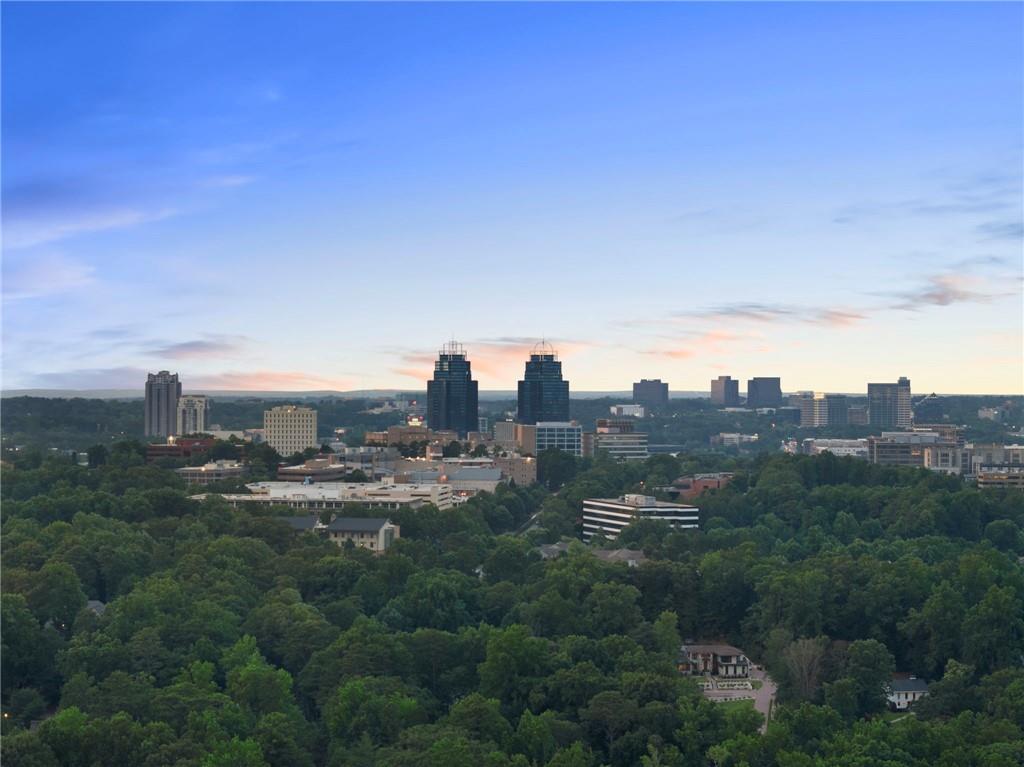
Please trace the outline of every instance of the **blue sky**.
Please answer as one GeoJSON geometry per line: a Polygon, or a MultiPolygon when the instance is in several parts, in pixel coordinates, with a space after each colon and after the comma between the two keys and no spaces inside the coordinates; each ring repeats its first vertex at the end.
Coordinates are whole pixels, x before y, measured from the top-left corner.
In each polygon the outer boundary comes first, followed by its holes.
{"type": "Polygon", "coordinates": [[[639,377],[660,377],[679,390],[704,389],[712,376],[781,375],[785,390],[864,391],[866,381],[911,376],[915,391],[1013,393],[1024,391],[1022,278],[1024,73],[1020,4],[245,4],[3,3],[3,388],[136,388],[148,370],[176,369],[191,389],[421,388],[440,344],[454,335],[466,345],[483,388],[513,389],[534,339],[553,339],[575,389],[623,389],[639,377]]]}

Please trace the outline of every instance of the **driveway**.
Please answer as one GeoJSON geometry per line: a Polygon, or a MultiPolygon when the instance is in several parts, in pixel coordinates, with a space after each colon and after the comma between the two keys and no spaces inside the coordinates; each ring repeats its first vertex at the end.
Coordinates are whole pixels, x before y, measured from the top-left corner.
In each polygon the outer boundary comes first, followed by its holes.
{"type": "Polygon", "coordinates": [[[712,701],[723,701],[752,699],[754,708],[764,716],[765,722],[760,729],[762,733],[766,730],[768,718],[770,716],[777,690],[777,686],[766,674],[762,668],[752,666],[750,672],[750,680],[762,682],[760,688],[752,690],[726,690],[712,689],[704,690],[705,697],[712,701]]]}

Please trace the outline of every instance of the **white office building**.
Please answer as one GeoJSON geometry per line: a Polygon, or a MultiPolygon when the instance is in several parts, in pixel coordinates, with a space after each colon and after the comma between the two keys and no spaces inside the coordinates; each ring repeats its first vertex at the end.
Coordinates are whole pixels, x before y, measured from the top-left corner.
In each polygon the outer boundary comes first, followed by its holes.
{"type": "Polygon", "coordinates": [[[653,519],[665,522],[673,528],[684,529],[697,529],[699,525],[699,509],[691,505],[658,501],[655,497],[635,494],[628,494],[615,499],[603,498],[586,499],[583,503],[583,538],[588,541],[595,536],[613,539],[618,537],[622,530],[638,519],[653,519]]]}
{"type": "Polygon", "coordinates": [[[275,407],[264,412],[264,423],[265,441],[283,457],[312,448],[320,447],[317,438],[317,411],[308,407],[289,405],[275,407]]]}

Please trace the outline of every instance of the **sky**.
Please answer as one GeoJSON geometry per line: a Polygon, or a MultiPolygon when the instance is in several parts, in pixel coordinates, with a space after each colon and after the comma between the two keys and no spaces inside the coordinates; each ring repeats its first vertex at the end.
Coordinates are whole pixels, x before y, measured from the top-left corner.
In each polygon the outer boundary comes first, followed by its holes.
{"type": "Polygon", "coordinates": [[[439,346],[453,337],[465,345],[482,389],[514,389],[531,346],[542,337],[554,343],[573,390],[624,390],[641,377],[666,379],[673,390],[706,390],[715,376],[781,376],[784,390],[864,392],[867,382],[910,377],[915,393],[1024,393],[1022,242],[1024,235],[1024,6],[1017,3],[402,4],[398,3],[2,3],[3,388],[141,388],[147,371],[177,370],[186,390],[423,389],[439,346]]]}

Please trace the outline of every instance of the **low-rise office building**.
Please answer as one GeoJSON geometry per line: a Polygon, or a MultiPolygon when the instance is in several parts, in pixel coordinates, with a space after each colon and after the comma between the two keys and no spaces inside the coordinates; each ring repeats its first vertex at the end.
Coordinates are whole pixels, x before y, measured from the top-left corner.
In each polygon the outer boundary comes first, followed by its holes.
{"type": "Polygon", "coordinates": [[[212,438],[195,438],[170,436],[165,444],[152,444],[146,445],[146,455],[145,459],[147,463],[163,458],[186,459],[208,452],[216,441],[212,438]]]}
{"type": "Polygon", "coordinates": [[[367,549],[379,554],[387,551],[400,536],[400,528],[384,518],[370,518],[336,517],[326,524],[321,521],[318,515],[304,515],[292,517],[284,517],[278,518],[297,532],[308,532],[319,535],[341,546],[349,542],[358,547],[367,549]]]}
{"type": "Polygon", "coordinates": [[[200,466],[175,469],[176,474],[189,484],[198,485],[207,485],[229,479],[236,479],[244,476],[248,469],[246,465],[237,461],[225,460],[218,460],[200,466]]]}
{"type": "Polygon", "coordinates": [[[535,424],[516,424],[516,441],[518,450],[525,455],[537,455],[547,449],[557,449],[578,457],[583,454],[583,434],[582,427],[575,422],[539,422],[535,424]]]}
{"type": "Polygon", "coordinates": [[[341,481],[350,472],[345,461],[335,454],[325,456],[321,455],[308,459],[304,463],[292,466],[283,466],[278,468],[277,475],[278,480],[290,482],[302,482],[309,480],[319,483],[324,482],[341,481]]]}
{"type": "Polygon", "coordinates": [[[978,487],[991,489],[1002,488],[1010,488],[1024,491],[1024,467],[1018,466],[987,467],[983,466],[976,472],[975,477],[978,487]]]}
{"type": "Polygon", "coordinates": [[[646,410],[644,405],[636,404],[620,404],[610,406],[609,410],[612,416],[619,417],[645,418],[646,410]]]}
{"type": "Polygon", "coordinates": [[[901,432],[884,432],[879,436],[868,437],[868,460],[877,464],[927,468],[944,473],[961,474],[963,469],[964,450],[935,431],[905,431],[901,432]]]}
{"type": "Polygon", "coordinates": [[[867,459],[869,455],[868,439],[835,439],[809,438],[803,440],[800,447],[800,452],[804,454],[815,455],[828,452],[841,457],[846,456],[867,459]]]}
{"type": "Polygon", "coordinates": [[[748,444],[757,442],[759,438],[759,434],[727,433],[723,433],[710,437],[711,446],[730,447],[740,447],[748,444]]]}
{"type": "Polygon", "coordinates": [[[698,497],[709,490],[718,490],[724,488],[733,478],[733,473],[727,472],[720,472],[716,473],[706,473],[680,477],[673,481],[672,485],[664,489],[673,500],[683,499],[687,500],[698,497]]]}
{"type": "Polygon", "coordinates": [[[341,509],[347,504],[356,504],[369,508],[389,509],[410,508],[414,509],[430,503],[442,510],[452,508],[452,490],[450,485],[442,484],[342,483],[300,484],[289,482],[261,482],[247,485],[250,494],[227,494],[223,496],[228,503],[236,507],[252,504],[267,506],[285,506],[296,509],[317,510],[330,510],[341,509]]]}
{"type": "Polygon", "coordinates": [[[616,498],[596,498],[583,500],[583,536],[586,541],[596,536],[615,539],[629,524],[639,519],[650,519],[662,521],[675,528],[686,529],[695,529],[699,527],[699,508],[690,505],[659,501],[655,497],[636,494],[629,494],[616,498]]]}
{"type": "Polygon", "coordinates": [[[595,432],[583,435],[583,456],[592,456],[602,451],[618,461],[645,460],[648,456],[648,433],[635,431],[635,422],[629,419],[597,419],[595,432]]]}

